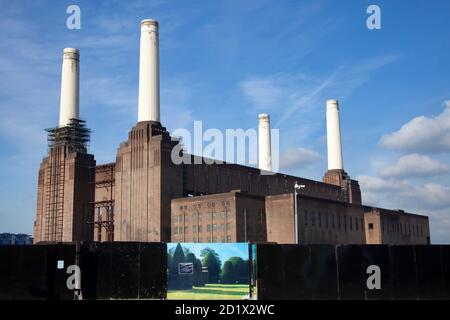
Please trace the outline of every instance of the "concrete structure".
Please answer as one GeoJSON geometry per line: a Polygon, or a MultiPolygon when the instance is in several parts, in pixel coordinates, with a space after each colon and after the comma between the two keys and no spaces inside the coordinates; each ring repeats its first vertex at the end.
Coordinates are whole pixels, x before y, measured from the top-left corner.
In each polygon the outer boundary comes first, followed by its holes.
{"type": "Polygon", "coordinates": [[[360,189],[358,181],[351,179],[349,175],[345,172],[343,162],[341,136],[339,110],[339,103],[336,99],[327,100],[326,109],[327,133],[327,144],[328,166],[328,170],[322,179],[326,183],[333,184],[341,187],[346,201],[351,203],[360,204],[362,203],[360,189]]]}
{"type": "Polygon", "coordinates": [[[139,80],[139,96],[138,117],[138,121],[151,121],[160,122],[160,99],[159,76],[159,54],[158,21],[148,19],[141,22],[140,53],[139,80]]]}
{"type": "Polygon", "coordinates": [[[337,100],[332,99],[327,101],[326,117],[327,129],[327,142],[328,164],[328,170],[343,170],[342,144],[341,143],[340,119],[339,114],[339,104],[337,100]]]}
{"type": "Polygon", "coordinates": [[[60,119],[60,126],[55,128],[47,129],[48,135],[48,154],[42,161],[39,169],[36,219],[34,225],[34,236],[35,242],[58,242],[90,240],[92,236],[89,224],[92,220],[92,203],[94,199],[94,191],[93,187],[95,162],[93,155],[87,153],[87,147],[90,131],[85,126],[83,121],[78,119],[78,60],[79,54],[77,49],[64,49],[62,77],[60,119]]]}
{"type": "Polygon", "coordinates": [[[258,127],[258,158],[259,168],[264,171],[272,171],[271,143],[270,120],[270,116],[267,114],[259,114],[258,119],[259,120],[258,127]]]}
{"type": "Polygon", "coordinates": [[[429,244],[431,243],[428,217],[404,212],[403,210],[391,210],[364,206],[366,242],[368,244],[429,244]]]}
{"type": "Polygon", "coordinates": [[[80,74],[79,65],[79,50],[74,48],[65,48],[63,54],[60,101],[60,115],[59,126],[67,126],[71,119],[79,119],[79,72],[80,74]]]}
{"type": "Polygon", "coordinates": [[[203,196],[173,199],[171,203],[172,222],[171,237],[171,242],[248,242],[249,240],[262,242],[266,241],[266,233],[265,201],[264,197],[251,195],[235,190],[229,192],[203,196]]]}
{"type": "MultiPolygon", "coordinates": [[[[115,162],[97,166],[93,155],[88,154],[89,131],[81,120],[70,118],[67,125],[47,130],[49,134],[48,156],[43,159],[39,172],[38,197],[35,227],[35,242],[49,241],[53,242],[87,240],[106,241],[174,241],[219,242],[264,241],[295,243],[293,186],[296,182],[304,186],[297,198],[299,243],[311,244],[322,243],[340,244],[383,243],[430,243],[428,217],[363,206],[358,181],[352,180],[343,167],[338,105],[337,100],[328,100],[327,108],[328,169],[321,182],[279,173],[265,176],[264,171],[271,170],[270,130],[269,115],[259,115],[259,164],[261,169],[228,163],[216,163],[187,154],[182,155],[187,162],[175,165],[170,155],[178,143],[159,122],[159,86],[158,23],[152,19],[141,22],[141,46],[138,121],[118,148],[115,162]],[[397,235],[388,228],[396,223],[397,235]]],[[[65,105],[76,106],[76,94],[65,105]]]]}

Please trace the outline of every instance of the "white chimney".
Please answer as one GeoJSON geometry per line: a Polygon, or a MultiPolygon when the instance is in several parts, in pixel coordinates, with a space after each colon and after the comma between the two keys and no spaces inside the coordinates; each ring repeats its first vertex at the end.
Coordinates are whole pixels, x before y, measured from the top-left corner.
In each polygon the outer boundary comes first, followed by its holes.
{"type": "Polygon", "coordinates": [[[265,171],[272,171],[271,146],[270,120],[269,114],[259,114],[258,118],[259,122],[258,127],[258,146],[259,152],[258,156],[259,162],[259,169],[265,171]]]}
{"type": "Polygon", "coordinates": [[[138,122],[143,121],[153,121],[160,122],[160,99],[159,76],[159,50],[158,27],[158,23],[156,20],[146,19],[141,22],[140,53],[139,86],[138,118],[138,122]]]}
{"type": "Polygon", "coordinates": [[[67,126],[72,118],[79,119],[79,50],[74,48],[65,48],[63,52],[62,77],[61,82],[60,111],[59,126],[67,126]]]}
{"type": "Polygon", "coordinates": [[[341,140],[340,126],[339,109],[339,104],[337,100],[332,99],[327,101],[327,110],[326,114],[327,126],[327,141],[328,163],[328,170],[337,169],[343,170],[343,162],[341,140]]]}

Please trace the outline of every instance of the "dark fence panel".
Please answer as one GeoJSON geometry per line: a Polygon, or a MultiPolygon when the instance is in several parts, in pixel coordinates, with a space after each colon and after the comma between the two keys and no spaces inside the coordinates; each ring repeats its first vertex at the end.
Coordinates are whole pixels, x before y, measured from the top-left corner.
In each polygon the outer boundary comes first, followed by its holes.
{"type": "Polygon", "coordinates": [[[371,245],[312,245],[308,246],[265,244],[257,244],[257,285],[258,299],[441,299],[450,297],[450,246],[429,245],[403,246],[371,245]],[[380,289],[369,289],[368,284],[368,278],[372,279],[375,273],[379,274],[380,289]],[[375,272],[368,269],[369,266],[375,266],[375,272]]]}
{"type": "MultiPolygon", "coordinates": [[[[312,268],[310,248],[308,247],[293,245],[287,245],[282,247],[283,251],[284,272],[282,280],[284,295],[284,299],[310,299],[312,295],[312,286],[313,282],[312,275],[312,268]]],[[[280,263],[282,261],[276,261],[276,263],[280,263]]]]}
{"type": "Polygon", "coordinates": [[[311,264],[309,267],[312,273],[312,281],[311,285],[312,289],[312,299],[338,299],[338,293],[337,268],[336,251],[335,246],[331,245],[309,245],[311,256],[311,264]]]}
{"type": "Polygon", "coordinates": [[[167,274],[167,248],[166,244],[158,243],[141,243],[140,269],[139,292],[139,298],[144,299],[162,299],[166,298],[167,274]]]}
{"type": "Polygon", "coordinates": [[[441,255],[441,246],[417,245],[415,247],[415,260],[417,279],[417,291],[419,299],[441,299],[443,295],[443,280],[444,282],[441,255]]]}
{"type": "Polygon", "coordinates": [[[83,272],[84,285],[83,290],[85,298],[92,299],[161,299],[165,298],[167,275],[167,250],[165,244],[159,243],[117,242],[111,243],[92,243],[84,245],[81,256],[81,268],[83,272]]]}
{"type": "Polygon", "coordinates": [[[23,300],[38,299],[73,299],[74,295],[72,291],[67,288],[66,283],[67,279],[70,275],[66,273],[67,267],[75,264],[76,253],[76,249],[75,245],[65,245],[36,245],[0,246],[0,299],[19,299],[23,300]],[[64,266],[61,270],[56,267],[59,260],[64,261],[64,266]]]}
{"type": "Polygon", "coordinates": [[[418,299],[417,288],[417,280],[415,264],[414,246],[408,246],[389,246],[390,275],[392,288],[391,293],[391,298],[396,299],[418,299]]]}
{"type": "Polygon", "coordinates": [[[443,293],[442,298],[445,299],[450,299],[450,246],[448,245],[442,245],[441,247],[440,245],[441,253],[442,268],[443,274],[443,293]]]}
{"type": "Polygon", "coordinates": [[[257,293],[258,299],[284,299],[284,289],[283,291],[284,284],[283,280],[284,274],[284,262],[282,248],[280,245],[272,244],[257,244],[257,293]]]}
{"type": "Polygon", "coordinates": [[[365,272],[364,281],[365,299],[390,299],[391,295],[391,281],[392,283],[389,261],[389,249],[387,245],[366,245],[361,247],[362,259],[362,270],[365,272]],[[369,290],[367,287],[367,280],[374,272],[367,274],[368,267],[373,265],[377,265],[380,269],[381,277],[381,289],[373,290],[369,290]]]}
{"type": "MultiPolygon", "coordinates": [[[[296,245],[256,244],[256,278],[258,299],[450,299],[450,246],[426,245],[406,246],[360,245],[312,245],[308,246],[296,245]],[[367,286],[368,273],[367,268],[372,265],[380,267],[381,289],[369,290],[367,286]]],[[[83,299],[162,299],[166,298],[167,272],[167,246],[162,243],[146,243],[116,242],[114,243],[87,243],[80,246],[78,253],[75,244],[19,246],[0,246],[0,299],[74,299],[74,292],[67,288],[66,281],[70,275],[66,272],[68,265],[75,265],[79,254],[81,272],[83,299]],[[59,260],[64,261],[63,269],[56,268],[59,260]]]]}
{"type": "Polygon", "coordinates": [[[355,245],[347,245],[345,246],[337,246],[338,273],[339,289],[339,295],[341,299],[364,299],[365,283],[365,271],[362,266],[362,250],[361,246],[355,245]]]}

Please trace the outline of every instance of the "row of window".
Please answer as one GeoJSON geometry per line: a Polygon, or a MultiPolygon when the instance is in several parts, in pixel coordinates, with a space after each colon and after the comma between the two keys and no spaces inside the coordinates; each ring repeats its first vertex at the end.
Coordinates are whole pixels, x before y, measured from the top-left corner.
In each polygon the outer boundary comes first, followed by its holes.
{"type": "Polygon", "coordinates": [[[304,225],[306,226],[310,225],[313,227],[317,226],[319,228],[336,228],[339,230],[344,229],[346,232],[347,228],[352,231],[352,230],[364,232],[364,219],[356,217],[344,215],[323,213],[319,212],[317,214],[313,211],[309,212],[306,210],[304,210],[304,225]]]}
{"type": "MultiPolygon", "coordinates": [[[[193,225],[192,227],[188,226],[182,227],[174,226],[173,229],[173,234],[178,234],[189,233],[191,228],[193,234],[194,233],[199,233],[203,232],[205,226],[201,225],[193,225]]],[[[219,224],[221,225],[213,224],[207,224],[206,227],[206,232],[216,231],[225,232],[231,229],[231,223],[227,223],[225,224],[219,224]]]]}
{"type": "MultiPolygon", "coordinates": [[[[224,201],[219,201],[217,204],[221,204],[223,206],[228,206],[230,205],[230,201],[228,201],[222,200],[224,201]]],[[[216,202],[212,201],[208,202],[207,202],[206,206],[209,207],[215,207],[216,205],[216,202]]],[[[195,209],[199,209],[202,207],[202,203],[196,203],[192,205],[195,209]]],[[[188,206],[186,205],[180,205],[179,207],[181,211],[189,209],[188,208],[188,206]]]]}
{"type": "Polygon", "coordinates": [[[382,216],[381,221],[382,227],[382,231],[385,231],[385,224],[386,224],[386,231],[389,232],[396,233],[400,233],[403,235],[407,235],[415,237],[423,237],[423,226],[418,224],[404,223],[398,222],[390,223],[385,223],[385,219],[382,216]]]}
{"type": "Polygon", "coordinates": [[[226,236],[219,237],[215,236],[209,237],[211,236],[203,237],[197,237],[195,236],[191,238],[188,238],[180,236],[178,240],[175,236],[174,239],[174,241],[189,241],[189,239],[193,239],[191,241],[196,243],[205,242],[231,242],[231,235],[227,235],[229,236],[224,237],[226,236]]]}
{"type": "Polygon", "coordinates": [[[231,217],[231,212],[229,211],[225,212],[223,211],[221,212],[209,212],[205,213],[197,212],[190,214],[184,214],[174,215],[173,218],[173,223],[180,223],[192,221],[196,222],[198,221],[202,221],[203,219],[208,220],[215,220],[220,219],[224,220],[225,218],[230,219],[231,217]]]}

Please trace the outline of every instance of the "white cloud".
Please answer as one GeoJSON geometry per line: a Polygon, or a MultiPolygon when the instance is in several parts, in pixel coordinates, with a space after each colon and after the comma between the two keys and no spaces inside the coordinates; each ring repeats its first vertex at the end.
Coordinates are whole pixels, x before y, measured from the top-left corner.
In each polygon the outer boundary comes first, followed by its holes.
{"type": "MultiPolygon", "coordinates": [[[[386,207],[386,203],[394,205],[396,207],[404,207],[424,209],[440,209],[450,207],[450,187],[431,182],[426,182],[422,184],[406,180],[396,179],[386,179],[381,177],[360,175],[357,178],[360,184],[362,192],[371,199],[370,204],[381,204],[386,207]]],[[[363,202],[368,203],[364,197],[363,202]]]]}
{"type": "Polygon", "coordinates": [[[319,154],[315,151],[302,148],[293,148],[287,150],[281,154],[280,159],[280,167],[283,169],[287,169],[296,168],[309,165],[316,161],[318,161],[320,158],[319,154]]]}
{"type": "Polygon", "coordinates": [[[450,101],[446,101],[444,111],[439,115],[432,117],[419,116],[404,124],[399,130],[381,137],[380,141],[380,145],[386,148],[398,150],[402,150],[420,152],[450,152],[450,101]]]}
{"type": "Polygon", "coordinates": [[[400,190],[406,187],[407,185],[406,183],[398,180],[390,179],[385,179],[380,177],[361,175],[357,177],[357,181],[358,180],[362,190],[389,192],[393,190],[400,190]]]}
{"type": "Polygon", "coordinates": [[[410,177],[427,176],[439,174],[447,172],[450,170],[449,166],[438,161],[431,159],[429,156],[417,154],[414,153],[400,157],[396,163],[392,165],[385,166],[379,170],[379,175],[383,177],[410,177]]]}

